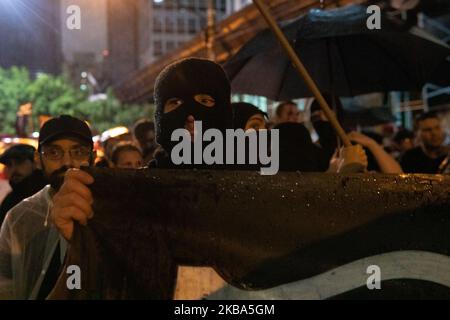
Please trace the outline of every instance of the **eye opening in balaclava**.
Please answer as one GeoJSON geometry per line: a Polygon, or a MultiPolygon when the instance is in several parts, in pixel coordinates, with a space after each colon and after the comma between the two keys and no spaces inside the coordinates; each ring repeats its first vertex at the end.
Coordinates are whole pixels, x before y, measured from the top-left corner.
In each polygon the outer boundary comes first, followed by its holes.
{"type": "Polygon", "coordinates": [[[166,151],[170,151],[174,144],[170,139],[173,131],[180,128],[184,128],[185,121],[189,115],[192,115],[196,121],[202,121],[203,131],[212,128],[216,128],[224,132],[226,128],[232,128],[232,113],[230,103],[231,90],[229,81],[222,67],[214,62],[209,60],[197,58],[187,58],[168,65],[159,75],[155,83],[154,95],[156,108],[155,116],[156,134],[157,141],[166,151]],[[203,105],[196,100],[195,96],[200,94],[209,95],[214,99],[215,103],[212,107],[203,105]],[[164,113],[164,107],[167,101],[172,98],[178,98],[182,103],[176,108],[168,112],[164,113]]]}
{"type": "MultiPolygon", "coordinates": [[[[210,108],[215,106],[216,103],[214,98],[207,94],[200,93],[193,96],[194,100],[203,106],[210,108]]],[[[165,103],[163,109],[163,113],[168,113],[175,110],[185,102],[183,100],[179,98],[174,97],[173,98],[169,98],[165,103]]]]}

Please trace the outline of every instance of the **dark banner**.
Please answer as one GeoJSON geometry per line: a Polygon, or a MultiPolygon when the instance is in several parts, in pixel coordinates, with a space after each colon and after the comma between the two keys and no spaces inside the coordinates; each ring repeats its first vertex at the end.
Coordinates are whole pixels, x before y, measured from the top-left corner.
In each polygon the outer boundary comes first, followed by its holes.
{"type": "Polygon", "coordinates": [[[264,176],[249,172],[169,170],[112,170],[90,169],[95,179],[92,189],[94,197],[94,217],[85,228],[77,226],[65,266],[76,265],[81,268],[82,290],[68,290],[66,286],[67,276],[64,272],[53,294],[53,298],[86,299],[168,299],[176,265],[211,266],[228,284],[206,297],[210,299],[412,299],[450,298],[450,214],[450,177],[440,175],[324,174],[281,173],[275,176],[264,176]]]}

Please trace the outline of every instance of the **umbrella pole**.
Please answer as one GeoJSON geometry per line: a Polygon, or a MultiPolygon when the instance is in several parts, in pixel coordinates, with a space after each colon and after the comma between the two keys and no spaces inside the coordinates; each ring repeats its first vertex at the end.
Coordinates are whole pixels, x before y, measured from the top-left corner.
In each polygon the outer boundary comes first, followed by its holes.
{"type": "Polygon", "coordinates": [[[331,110],[314,81],[313,80],[288,41],[263,2],[260,0],[253,0],[253,2],[264,18],[286,52],[297,70],[316,99],[339,137],[341,138],[345,147],[348,147],[352,145],[347,135],[331,110]]]}

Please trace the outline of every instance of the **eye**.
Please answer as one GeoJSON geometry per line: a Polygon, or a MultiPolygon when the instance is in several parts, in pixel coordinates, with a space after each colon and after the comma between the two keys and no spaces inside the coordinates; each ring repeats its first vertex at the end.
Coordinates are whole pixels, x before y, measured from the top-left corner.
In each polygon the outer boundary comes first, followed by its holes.
{"type": "Polygon", "coordinates": [[[164,106],[164,113],[167,113],[172,111],[176,109],[182,104],[183,104],[183,100],[182,100],[178,98],[169,98],[171,99],[167,100],[164,106]]]}
{"type": "Polygon", "coordinates": [[[205,94],[197,94],[199,95],[195,95],[194,98],[197,102],[207,107],[211,107],[215,106],[215,99],[209,95],[205,94]]]}
{"type": "Polygon", "coordinates": [[[63,151],[58,148],[48,148],[48,149],[44,151],[51,157],[58,157],[62,152],[63,151]]]}
{"type": "Polygon", "coordinates": [[[245,128],[245,130],[252,129],[256,130],[257,131],[262,128],[263,128],[263,124],[259,121],[257,120],[252,121],[248,122],[245,128]]]}
{"type": "Polygon", "coordinates": [[[264,119],[263,116],[258,114],[251,117],[247,122],[244,130],[253,129],[257,131],[263,129],[265,129],[265,124],[266,124],[264,119]]]}
{"type": "Polygon", "coordinates": [[[82,155],[82,151],[81,150],[77,148],[78,149],[72,149],[71,151],[74,156],[78,156],[82,155]]]}
{"type": "Polygon", "coordinates": [[[74,148],[73,150],[72,148],[72,153],[74,156],[78,156],[79,157],[85,155],[85,153],[83,149],[79,148],[74,148]]]}

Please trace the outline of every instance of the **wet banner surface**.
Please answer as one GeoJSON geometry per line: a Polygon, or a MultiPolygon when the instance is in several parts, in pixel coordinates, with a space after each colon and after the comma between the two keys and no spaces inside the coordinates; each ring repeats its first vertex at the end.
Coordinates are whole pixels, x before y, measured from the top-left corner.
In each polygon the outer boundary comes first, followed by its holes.
{"type": "Polygon", "coordinates": [[[63,271],[51,298],[95,299],[110,298],[172,298],[176,264],[213,267],[229,284],[209,296],[218,299],[385,298],[450,298],[450,214],[450,177],[436,175],[399,175],[365,174],[343,175],[319,173],[280,173],[275,176],[262,176],[255,172],[164,170],[114,170],[90,169],[96,181],[91,187],[94,197],[94,217],[85,228],[77,225],[65,265],[79,265],[81,272],[82,290],[68,290],[66,286],[67,276],[63,271]]]}

